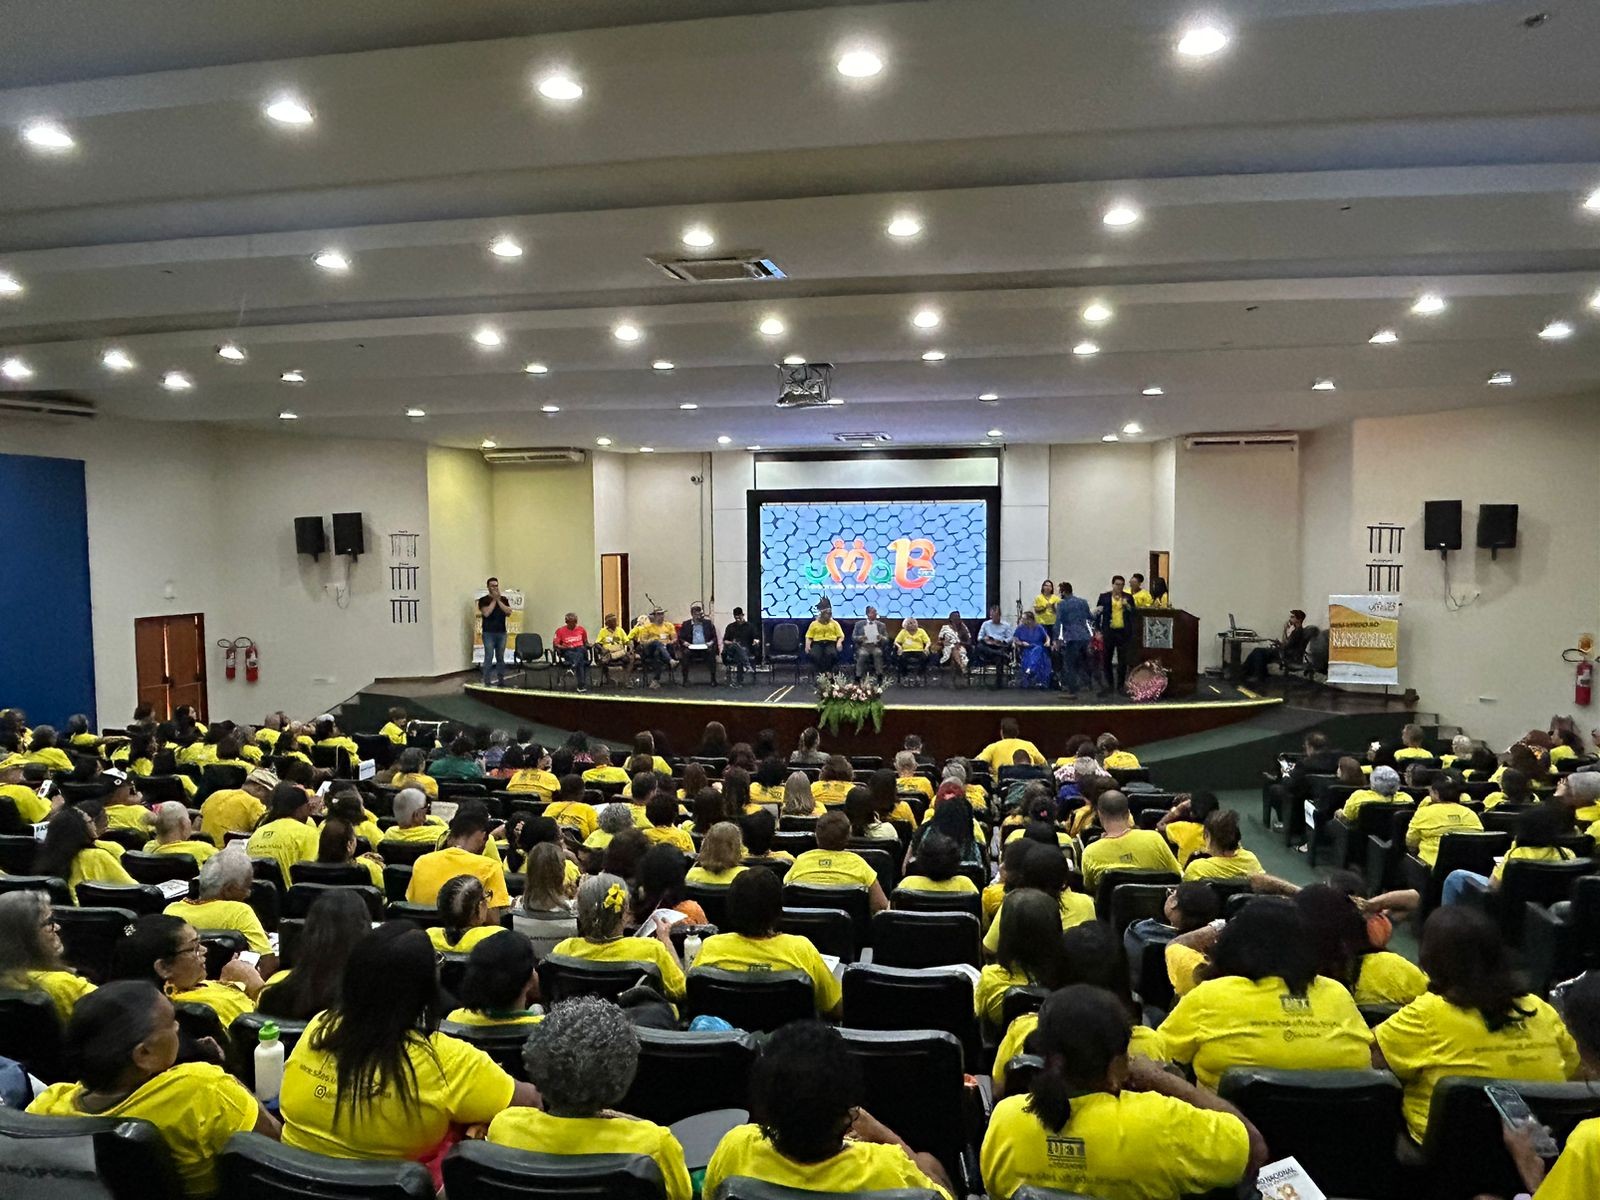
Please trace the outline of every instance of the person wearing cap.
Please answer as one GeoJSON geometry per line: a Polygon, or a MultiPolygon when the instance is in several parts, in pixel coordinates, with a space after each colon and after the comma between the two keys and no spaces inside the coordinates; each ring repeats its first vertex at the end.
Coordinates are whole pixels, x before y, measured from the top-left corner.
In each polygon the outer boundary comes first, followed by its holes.
{"type": "Polygon", "coordinates": [[[630,637],[627,630],[621,629],[617,613],[605,613],[602,625],[595,638],[596,661],[601,670],[603,682],[612,669],[620,669],[626,675],[631,659],[630,637]]]}
{"type": "Polygon", "coordinates": [[[137,789],[131,776],[115,768],[111,768],[101,773],[99,780],[108,786],[103,799],[108,828],[144,832],[148,827],[150,812],[137,789]]]}
{"type": "Polygon", "coordinates": [[[719,647],[717,634],[713,622],[707,617],[701,604],[697,602],[691,605],[689,619],[684,622],[679,632],[679,639],[684,682],[687,686],[690,664],[703,663],[709,673],[711,686],[716,686],[716,664],[719,647]]]}
{"type": "Polygon", "coordinates": [[[462,803],[449,825],[448,833],[442,848],[416,859],[406,895],[407,902],[419,904],[435,904],[440,890],[448,880],[460,875],[472,875],[483,884],[490,908],[490,922],[496,922],[511,906],[502,868],[483,853],[490,839],[491,821],[487,808],[481,801],[468,800],[462,803]]]}
{"type": "Polygon", "coordinates": [[[31,786],[26,782],[27,764],[15,758],[0,765],[0,797],[11,800],[23,822],[33,824],[46,820],[51,810],[51,802],[39,794],[36,786],[31,786]]]}
{"type": "Polygon", "coordinates": [[[752,651],[758,634],[755,625],[745,619],[744,609],[736,606],[733,610],[733,619],[724,630],[722,642],[722,658],[725,666],[733,668],[737,680],[730,680],[730,686],[743,685],[745,670],[750,669],[753,676],[752,651]]]}
{"type": "Polygon", "coordinates": [[[659,689],[662,670],[672,666],[672,647],[677,639],[677,628],[665,618],[664,609],[658,606],[652,609],[647,620],[636,626],[631,635],[637,654],[650,678],[648,686],[653,689],[659,689]]]}
{"type": "Polygon", "coordinates": [[[257,768],[250,773],[241,787],[213,792],[201,805],[201,831],[219,848],[223,843],[229,832],[251,833],[266,811],[266,803],[279,783],[277,775],[268,768],[257,768]]]}

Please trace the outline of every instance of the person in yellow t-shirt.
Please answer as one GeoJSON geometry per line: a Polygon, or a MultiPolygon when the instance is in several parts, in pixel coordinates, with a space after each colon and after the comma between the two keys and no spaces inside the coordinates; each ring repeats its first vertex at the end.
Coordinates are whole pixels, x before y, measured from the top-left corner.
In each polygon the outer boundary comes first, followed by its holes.
{"type": "Polygon", "coordinates": [[[201,805],[201,830],[218,846],[222,845],[228,833],[253,831],[266,813],[266,804],[279,784],[278,776],[268,768],[257,768],[248,775],[241,788],[220,790],[209,795],[201,805]]]}
{"type": "Polygon", "coordinates": [[[817,616],[809,625],[806,631],[804,645],[805,652],[818,674],[834,671],[838,661],[839,648],[844,639],[843,627],[833,618],[831,606],[826,600],[819,605],[817,616]]]}
{"type": "Polygon", "coordinates": [[[1437,861],[1440,842],[1445,834],[1456,832],[1482,832],[1483,826],[1478,815],[1461,803],[1462,786],[1449,776],[1437,776],[1430,786],[1428,800],[1419,806],[1407,827],[1406,836],[1407,849],[1414,853],[1431,868],[1437,861]]]}
{"type": "MultiPolygon", "coordinates": [[[[530,1027],[542,1021],[544,1016],[538,1007],[539,985],[535,967],[534,942],[519,931],[490,926],[481,928],[483,935],[474,940],[458,992],[461,1006],[451,1011],[445,1019],[447,1023],[484,1027],[530,1027]]],[[[429,935],[438,950],[440,940],[430,928],[429,935]]],[[[446,947],[443,953],[456,948],[446,947]]]]}
{"type": "Polygon", "coordinates": [[[296,862],[315,861],[317,854],[318,831],[310,820],[313,796],[298,784],[280,782],[271,794],[269,808],[247,841],[247,851],[250,858],[272,858],[278,863],[285,888],[291,883],[289,867],[296,862]]]}
{"type": "Polygon", "coordinates": [[[656,790],[645,802],[645,812],[649,825],[640,830],[649,843],[672,845],[688,856],[694,856],[695,850],[692,835],[678,825],[679,813],[679,802],[666,791],[656,790]]]}
{"type": "Polygon", "coordinates": [[[593,996],[579,996],[555,1006],[547,1017],[532,1028],[521,1052],[529,1075],[541,1098],[542,1108],[509,1108],[491,1121],[486,1138],[490,1143],[543,1154],[576,1155],[603,1153],[649,1156],[658,1167],[667,1200],[690,1200],[694,1193],[682,1146],[668,1128],[615,1111],[626,1096],[637,1069],[640,1046],[632,1025],[616,1006],[593,996]]]}
{"type": "Polygon", "coordinates": [[[1394,757],[1397,763],[1403,763],[1409,760],[1435,758],[1433,752],[1424,747],[1425,733],[1420,725],[1411,723],[1405,725],[1401,731],[1402,746],[1394,751],[1394,757]]]}
{"type": "Polygon", "coordinates": [[[167,915],[181,918],[196,928],[206,930],[232,930],[244,934],[250,950],[263,957],[259,969],[262,974],[272,974],[276,960],[270,942],[258,916],[248,903],[253,880],[253,867],[245,854],[235,848],[214,855],[201,867],[196,887],[197,900],[179,899],[164,910],[167,915]]]}
{"type": "Polygon", "coordinates": [[[602,873],[585,879],[578,889],[576,908],[578,936],[564,939],[553,948],[552,955],[602,962],[638,964],[653,970],[659,977],[665,994],[675,1003],[685,996],[685,979],[680,960],[672,947],[668,924],[659,921],[654,923],[654,936],[624,936],[624,928],[631,923],[632,907],[626,882],[616,875],[602,873]]]}
{"type": "Polygon", "coordinates": [[[727,930],[705,940],[694,968],[713,968],[757,974],[797,970],[810,978],[817,1010],[821,1016],[837,1018],[842,1010],[842,991],[840,983],[811,942],[804,937],[777,932],[783,909],[782,884],[773,872],[763,869],[748,869],[735,878],[727,894],[727,930]]]}
{"type": "Polygon", "coordinates": [[[217,1162],[229,1139],[236,1133],[253,1132],[277,1139],[281,1126],[243,1085],[216,1065],[196,1062],[176,1065],[179,1043],[173,1003],[147,982],[129,980],[110,983],[84,999],[66,1027],[66,1042],[83,1050],[77,1058],[81,1079],[54,1084],[34,1098],[26,1111],[46,1117],[94,1117],[150,1121],[166,1145],[186,1197],[212,1196],[217,1190],[217,1162]]]}
{"type": "Polygon", "coordinates": [[[34,874],[64,879],[76,900],[78,884],[85,882],[131,885],[136,883],[122,866],[119,857],[121,847],[115,853],[96,842],[96,822],[104,818],[99,800],[88,800],[70,808],[61,808],[46,823],[46,833],[34,857],[34,874]]]}
{"type": "Polygon", "coordinates": [[[839,1034],[821,1021],[795,1021],[780,1028],[763,1044],[750,1077],[751,1124],[737,1126],[724,1136],[711,1157],[702,1184],[702,1195],[713,1196],[724,1180],[737,1176],[783,1187],[835,1193],[851,1193],[917,1189],[932,1190],[945,1200],[955,1194],[944,1168],[932,1154],[917,1152],[865,1110],[866,1089],[862,1073],[839,1034]]]}
{"type": "Polygon", "coordinates": [[[1441,904],[1459,904],[1467,894],[1480,894],[1500,889],[1506,864],[1512,861],[1561,862],[1573,860],[1576,856],[1573,850],[1559,843],[1569,831],[1567,814],[1555,803],[1543,802],[1517,814],[1514,840],[1506,854],[1497,859],[1489,876],[1462,869],[1453,870],[1444,880],[1441,891],[1441,904]]]}
{"type": "Polygon", "coordinates": [[[1245,879],[1266,874],[1256,855],[1242,847],[1238,814],[1231,810],[1223,809],[1211,814],[1204,823],[1205,837],[1204,854],[1192,858],[1182,872],[1184,881],[1213,879],[1224,880],[1245,879]]]}
{"type": "Polygon", "coordinates": [[[441,925],[427,927],[426,932],[436,951],[443,953],[467,954],[491,937],[508,931],[491,916],[488,893],[482,880],[472,875],[460,874],[447,879],[439,889],[435,903],[441,918],[441,925]]]}
{"type": "Polygon", "coordinates": [[[387,782],[396,789],[417,788],[424,792],[430,800],[438,798],[438,781],[426,773],[426,752],[420,748],[411,747],[401,753],[387,782]]]}
{"type": "Polygon", "coordinates": [[[841,755],[830,755],[823,765],[820,778],[810,785],[811,794],[818,804],[827,807],[836,807],[843,804],[845,798],[855,784],[853,769],[848,758],[841,755]]]}
{"type": "Polygon", "coordinates": [[[1336,981],[1316,975],[1316,961],[1306,924],[1292,900],[1265,896],[1242,909],[1223,930],[1212,950],[1209,977],[1180,999],[1159,1028],[1162,1048],[1172,1061],[1191,1066],[1201,1085],[1214,1090],[1223,1071],[1235,1065],[1293,1069],[1359,1069],[1369,1064],[1372,1036],[1349,991],[1336,981]]]}
{"type": "Polygon", "coordinates": [[[1316,973],[1347,986],[1358,1005],[1407,1004],[1428,990],[1429,979],[1424,971],[1396,953],[1374,948],[1363,913],[1352,896],[1340,888],[1327,884],[1314,884],[1300,889],[1292,898],[1305,922],[1316,954],[1316,973]]]}
{"type": "Polygon", "coordinates": [[[583,772],[581,778],[584,783],[592,785],[602,783],[617,783],[626,784],[630,781],[626,770],[615,763],[615,754],[603,748],[594,751],[595,764],[583,772]]]}
{"type": "Polygon", "coordinates": [[[1020,736],[1020,726],[1016,718],[1006,717],[1001,720],[998,739],[986,746],[972,757],[987,764],[992,775],[997,777],[1001,768],[1013,765],[1017,750],[1025,751],[1034,766],[1045,766],[1047,761],[1034,743],[1020,736]]]}
{"type": "Polygon", "coordinates": [[[602,626],[597,632],[594,639],[597,666],[601,669],[603,679],[609,679],[612,671],[618,671],[626,677],[631,657],[631,640],[628,632],[620,628],[617,613],[606,613],[604,617],[602,626]]]}
{"type": "Polygon", "coordinates": [[[406,746],[408,741],[406,729],[409,719],[407,710],[402,707],[393,707],[388,710],[388,721],[379,729],[379,735],[384,737],[397,746],[406,746]]]}
{"type": "Polygon", "coordinates": [[[55,729],[47,724],[34,727],[26,752],[21,755],[22,764],[35,763],[41,764],[54,772],[69,772],[75,769],[71,757],[57,745],[57,735],[55,729]]]}
{"type": "Polygon", "coordinates": [[[1112,734],[1108,732],[1100,734],[1095,743],[1096,758],[1107,771],[1120,770],[1136,770],[1140,768],[1140,762],[1134,754],[1121,748],[1119,740],[1112,734]]]}
{"type": "Polygon", "coordinates": [[[1007,895],[994,928],[1002,931],[997,940],[997,961],[984,966],[974,990],[975,1015],[996,1031],[1001,1028],[1005,994],[1013,988],[1040,987],[1051,991],[1063,985],[1066,963],[1062,947],[1062,919],[1058,904],[1048,894],[1031,888],[1021,888],[1007,895]]]}
{"type": "MultiPolygon", "coordinates": [[[[526,757],[525,764],[514,772],[505,785],[505,790],[514,793],[533,794],[543,800],[552,800],[563,783],[550,770],[552,763],[551,755],[542,747],[534,747],[526,757]]],[[[578,799],[582,799],[580,786],[578,799]]]]}
{"type": "Polygon", "coordinates": [[[145,853],[189,856],[200,866],[219,851],[213,843],[194,839],[191,818],[188,810],[181,802],[167,801],[157,806],[152,816],[151,827],[155,837],[143,847],[145,853]]]}
{"type": "Polygon", "coordinates": [[[485,848],[490,839],[492,822],[485,805],[480,802],[467,801],[461,804],[449,824],[446,838],[440,849],[422,856],[415,861],[406,897],[409,903],[434,904],[447,881],[461,875],[472,876],[483,884],[493,919],[497,920],[511,905],[502,867],[485,855],[485,848]]]}
{"type": "Polygon", "coordinates": [[[664,609],[657,607],[652,609],[647,619],[636,626],[630,634],[634,654],[638,657],[652,689],[659,689],[663,671],[670,672],[673,664],[673,647],[678,639],[677,627],[673,622],[666,620],[664,609]]]}
{"type": "Polygon", "coordinates": [[[931,804],[934,796],[933,782],[918,773],[920,766],[915,754],[910,751],[902,750],[895,755],[894,766],[896,775],[895,784],[897,791],[914,793],[922,797],[927,804],[931,804]]]}
{"type": "Polygon", "coordinates": [[[1041,584],[1039,593],[1034,599],[1032,607],[1037,623],[1045,629],[1048,642],[1053,642],[1055,627],[1057,620],[1057,609],[1060,602],[1053,581],[1046,579],[1041,584]]]}
{"type": "Polygon", "coordinates": [[[176,1003],[198,1003],[213,1009],[225,1030],[238,1015],[254,1011],[255,1000],[265,983],[256,968],[236,958],[223,965],[215,982],[206,979],[206,950],[196,929],[183,918],[161,913],[141,916],[116,948],[113,971],[120,978],[136,978],[157,985],[176,1003]]]}
{"type": "Polygon", "coordinates": [[[1373,767],[1367,787],[1359,788],[1348,796],[1339,814],[1347,822],[1354,822],[1363,808],[1374,804],[1391,805],[1411,803],[1409,795],[1400,791],[1400,776],[1394,768],[1386,766],[1373,767]]]}
{"type": "Polygon", "coordinates": [[[23,822],[33,824],[45,820],[51,810],[51,802],[38,794],[38,790],[26,783],[26,765],[17,757],[0,766],[0,796],[11,800],[23,822]]]}
{"type": "Polygon", "coordinates": [[[27,890],[0,894],[0,988],[17,991],[39,990],[51,997],[60,1025],[65,1027],[78,1001],[94,990],[94,985],[74,972],[63,959],[63,946],[48,894],[43,891],[27,890]]]}
{"type": "Polygon", "coordinates": [[[1494,922],[1474,908],[1459,905],[1435,910],[1424,925],[1419,959],[1430,980],[1429,990],[1374,1030],[1381,1057],[1374,1065],[1390,1069],[1404,1085],[1403,1112],[1411,1138],[1420,1143],[1425,1134],[1434,1087],[1446,1076],[1474,1076],[1552,1082],[1576,1078],[1580,1065],[1577,1047],[1561,1018],[1547,1002],[1526,992],[1494,922]]]}
{"type": "Polygon", "coordinates": [[[1154,597],[1151,591],[1146,587],[1145,578],[1142,574],[1134,573],[1129,578],[1126,589],[1135,607],[1140,608],[1147,608],[1154,606],[1154,597]]]}
{"type": "Polygon", "coordinates": [[[901,674],[914,674],[920,677],[925,675],[929,661],[930,638],[926,630],[921,628],[916,617],[907,617],[893,642],[899,657],[901,674]]]}
{"type": "Polygon", "coordinates": [[[1065,858],[1060,851],[1048,845],[1023,839],[1016,844],[1024,847],[1015,869],[1015,882],[1011,882],[1011,873],[1007,874],[1005,897],[984,936],[983,948],[991,954],[998,954],[1005,915],[1005,904],[1020,890],[1036,890],[1054,898],[1060,913],[1060,923],[1064,930],[1097,919],[1094,898],[1072,890],[1068,884],[1068,870],[1065,858]]]}
{"type": "Polygon", "coordinates": [[[978,889],[971,879],[960,873],[960,851],[953,838],[937,832],[929,832],[921,840],[907,875],[896,886],[895,893],[978,895],[978,889]]]}
{"type": "Polygon", "coordinates": [[[420,1160],[437,1149],[453,1125],[485,1124],[508,1108],[536,1105],[539,1096],[531,1084],[517,1082],[481,1050],[442,1032],[425,1032],[426,1014],[441,1010],[435,953],[425,933],[406,922],[389,922],[373,930],[351,948],[336,1004],[312,1020],[285,1063],[280,1101],[284,1144],[339,1158],[420,1160]],[[397,1052],[408,1069],[392,1073],[380,1066],[397,1052]],[[353,1095],[341,1083],[341,1078],[360,1084],[353,1095]]]}
{"type": "Polygon", "coordinates": [[[867,890],[870,911],[875,912],[889,908],[889,903],[873,868],[864,858],[847,848],[850,837],[850,821],[843,812],[830,811],[818,819],[814,833],[818,848],[798,855],[785,877],[785,883],[827,887],[861,887],[867,890]]]}
{"type": "Polygon", "coordinates": [[[1157,824],[1157,831],[1163,833],[1172,846],[1180,867],[1186,866],[1193,856],[1205,848],[1204,820],[1219,808],[1219,802],[1214,793],[1207,791],[1178,794],[1173,806],[1157,824]]]}
{"type": "Polygon", "coordinates": [[[1139,829],[1134,826],[1128,799],[1119,791],[1106,791],[1096,799],[1096,810],[1103,834],[1084,848],[1080,864],[1085,888],[1092,891],[1098,887],[1100,877],[1109,869],[1130,869],[1179,873],[1179,863],[1164,835],[1156,831],[1139,829]]]}
{"type": "Polygon", "coordinates": [[[1155,1200],[1234,1187],[1261,1167],[1269,1157],[1264,1139],[1232,1104],[1165,1071],[1147,1058],[1130,1059],[1130,1024],[1115,995],[1085,984],[1072,985],[1046,999],[1032,1040],[1047,1063],[1027,1094],[1007,1097],[996,1105],[980,1152],[980,1167],[989,1195],[1006,1197],[1025,1186],[1120,1200],[1155,1200]]]}
{"type": "Polygon", "coordinates": [[[703,886],[728,887],[745,871],[743,838],[740,826],[732,821],[721,821],[712,825],[705,835],[696,863],[687,873],[686,882],[703,886]]]}

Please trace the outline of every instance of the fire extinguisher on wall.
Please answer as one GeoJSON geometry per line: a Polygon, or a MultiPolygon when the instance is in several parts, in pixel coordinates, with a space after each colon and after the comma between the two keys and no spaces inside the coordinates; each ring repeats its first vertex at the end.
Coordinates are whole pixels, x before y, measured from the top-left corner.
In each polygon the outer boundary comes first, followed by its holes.
{"type": "Polygon", "coordinates": [[[217,644],[224,650],[225,678],[230,681],[236,679],[239,651],[244,650],[246,681],[253,683],[257,681],[259,672],[259,656],[255,643],[248,636],[232,639],[219,639],[217,644]]]}
{"type": "Polygon", "coordinates": [[[245,664],[246,682],[257,683],[259,675],[259,654],[256,644],[251,640],[246,639],[245,664]]]}
{"type": "Polygon", "coordinates": [[[1563,658],[1575,664],[1574,704],[1586,707],[1591,704],[1594,672],[1594,664],[1590,656],[1594,647],[1593,638],[1587,633],[1580,637],[1578,646],[1564,652],[1563,658]]]}
{"type": "Polygon", "coordinates": [[[235,642],[230,639],[219,639],[217,645],[224,649],[225,671],[225,678],[230,681],[236,678],[237,662],[237,648],[235,642]]]}

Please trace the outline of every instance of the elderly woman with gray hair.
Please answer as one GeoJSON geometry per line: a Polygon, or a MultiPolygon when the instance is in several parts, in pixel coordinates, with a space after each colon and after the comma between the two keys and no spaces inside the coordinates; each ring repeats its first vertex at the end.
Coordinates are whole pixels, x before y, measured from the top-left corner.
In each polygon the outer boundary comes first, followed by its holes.
{"type": "Polygon", "coordinates": [[[1373,769],[1367,788],[1357,790],[1348,797],[1340,813],[1346,821],[1353,822],[1363,807],[1373,804],[1403,804],[1412,802],[1410,796],[1399,791],[1400,779],[1398,772],[1392,767],[1380,766],[1373,769]]]}
{"type": "Polygon", "coordinates": [[[543,1109],[513,1108],[501,1112],[489,1125],[487,1141],[512,1148],[554,1155],[636,1154],[649,1156],[658,1166],[668,1200],[690,1200],[693,1190],[682,1147],[668,1128],[615,1111],[629,1090],[637,1069],[639,1046],[632,1024],[617,1006],[596,997],[583,996],[558,1004],[531,1032],[522,1051],[529,1078],[542,1096],[543,1109]]]}
{"type": "Polygon", "coordinates": [[[436,844],[446,833],[445,826],[428,815],[429,796],[420,788],[413,785],[399,790],[391,804],[396,824],[384,832],[383,842],[395,841],[413,843],[436,844]]]}
{"type": "Polygon", "coordinates": [[[232,930],[243,934],[250,950],[262,956],[259,969],[264,978],[276,970],[276,957],[259,918],[248,903],[254,877],[251,861],[243,851],[231,847],[214,855],[201,866],[198,881],[198,899],[179,899],[164,910],[166,915],[177,917],[198,929],[207,931],[232,930]]]}
{"type": "Polygon", "coordinates": [[[559,942],[551,951],[552,955],[598,962],[628,963],[655,970],[669,999],[678,1002],[685,997],[686,981],[682,966],[673,950],[667,925],[657,923],[656,937],[625,936],[625,930],[633,921],[629,887],[619,876],[603,873],[585,880],[579,887],[576,906],[578,935],[559,942]]]}

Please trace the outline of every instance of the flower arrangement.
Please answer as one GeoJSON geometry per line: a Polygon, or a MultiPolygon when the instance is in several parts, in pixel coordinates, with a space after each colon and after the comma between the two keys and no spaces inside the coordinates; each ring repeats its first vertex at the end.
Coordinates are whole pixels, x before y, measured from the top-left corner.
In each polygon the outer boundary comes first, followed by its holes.
{"type": "Polygon", "coordinates": [[[875,731],[881,731],[884,708],[882,683],[873,678],[857,681],[844,674],[821,674],[817,676],[819,724],[824,730],[837,734],[844,723],[852,724],[856,733],[861,732],[865,723],[870,720],[875,731]]]}

